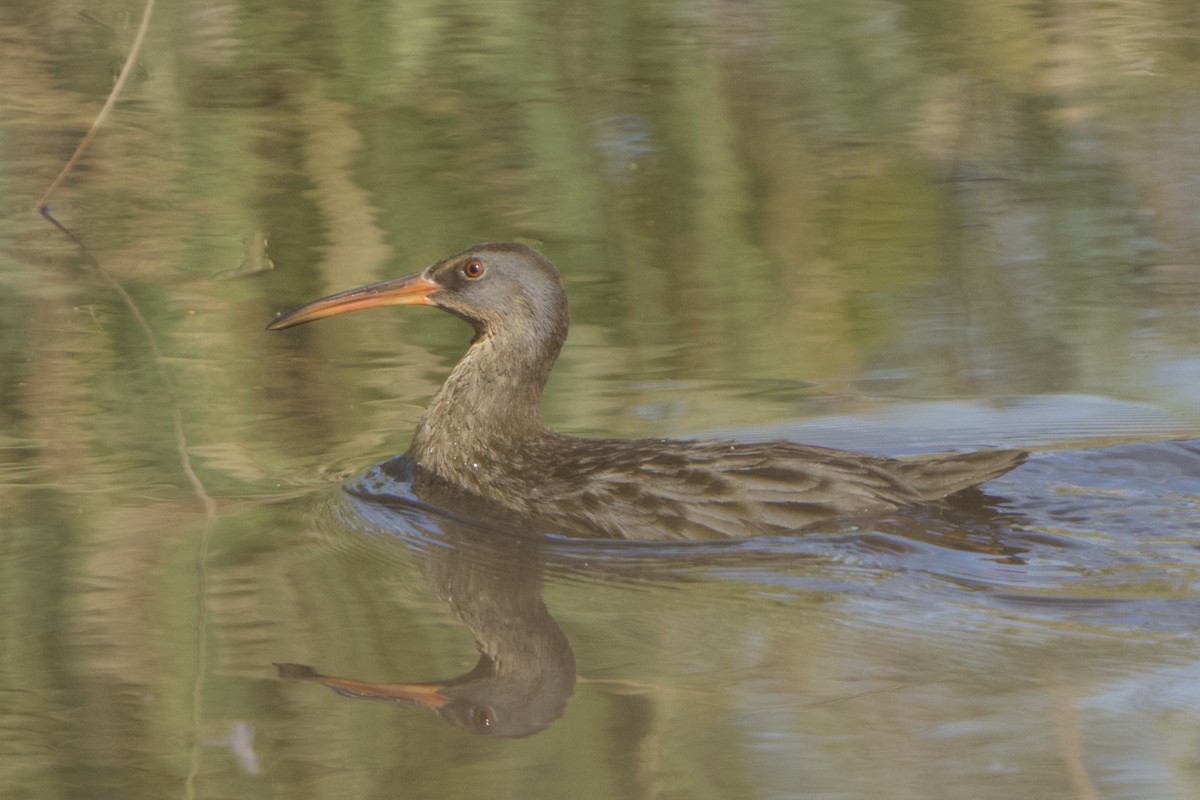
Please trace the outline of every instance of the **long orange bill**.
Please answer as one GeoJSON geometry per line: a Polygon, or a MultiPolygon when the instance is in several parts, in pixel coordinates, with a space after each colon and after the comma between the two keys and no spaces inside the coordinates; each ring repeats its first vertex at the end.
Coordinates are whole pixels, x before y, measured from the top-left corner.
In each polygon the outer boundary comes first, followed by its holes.
{"type": "Polygon", "coordinates": [[[412,703],[427,708],[436,709],[450,701],[438,691],[445,685],[438,683],[422,683],[398,684],[376,683],[320,674],[307,665],[283,663],[276,663],[280,677],[310,681],[322,684],[338,693],[348,697],[412,703]]]}
{"type": "Polygon", "coordinates": [[[381,306],[398,305],[431,305],[430,295],[442,288],[422,273],[417,273],[402,278],[376,283],[331,295],[314,301],[282,315],[267,326],[267,330],[280,330],[332,316],[353,311],[381,306]]]}

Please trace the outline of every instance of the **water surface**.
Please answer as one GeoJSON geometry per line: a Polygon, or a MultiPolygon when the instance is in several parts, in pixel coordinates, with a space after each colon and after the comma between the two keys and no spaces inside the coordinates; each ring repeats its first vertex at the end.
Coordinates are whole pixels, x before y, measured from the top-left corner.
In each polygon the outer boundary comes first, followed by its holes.
{"type": "Polygon", "coordinates": [[[54,213],[88,248],[92,261],[31,210],[97,113],[131,42],[140,6],[72,8],[13,1],[0,14],[0,433],[0,795],[18,797],[339,797],[1188,798],[1200,794],[1200,257],[1200,53],[1194,4],[950,2],[501,4],[176,4],[162,0],[127,90],[84,160],[50,200],[54,213]],[[787,536],[700,545],[590,542],[482,527],[404,500],[369,501],[341,487],[403,451],[422,408],[470,339],[463,323],[428,309],[382,309],[271,335],[262,329],[275,314],[322,294],[414,270],[478,241],[515,239],[538,246],[560,265],[572,303],[572,331],[543,406],[554,427],[576,435],[778,437],[894,455],[993,446],[1032,447],[1030,463],[989,485],[987,503],[787,536]],[[380,685],[456,678],[463,703],[435,710],[338,694],[274,664],[297,664],[386,696],[380,685]]]}

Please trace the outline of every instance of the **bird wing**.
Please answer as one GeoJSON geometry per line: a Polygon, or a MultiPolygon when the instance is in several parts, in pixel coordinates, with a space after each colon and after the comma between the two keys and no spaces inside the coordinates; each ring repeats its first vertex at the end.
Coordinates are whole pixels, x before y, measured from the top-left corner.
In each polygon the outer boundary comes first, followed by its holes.
{"type": "Polygon", "coordinates": [[[584,528],[617,538],[644,539],[714,539],[796,531],[827,519],[878,514],[925,499],[922,493],[907,483],[895,460],[781,442],[746,444],[718,441],[645,440],[634,441],[594,441],[572,454],[570,480],[552,482],[554,495],[530,491],[528,512],[578,532],[584,528]]]}

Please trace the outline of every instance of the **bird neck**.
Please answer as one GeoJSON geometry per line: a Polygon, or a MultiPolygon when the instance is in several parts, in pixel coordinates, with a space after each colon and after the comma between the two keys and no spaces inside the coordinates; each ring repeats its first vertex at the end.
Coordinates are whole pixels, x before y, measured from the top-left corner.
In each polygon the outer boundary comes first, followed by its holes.
{"type": "Polygon", "coordinates": [[[503,460],[522,450],[530,441],[550,434],[540,415],[540,399],[551,368],[561,347],[562,336],[553,336],[539,342],[526,336],[511,336],[505,331],[480,333],[430,402],[418,424],[408,454],[414,462],[457,485],[478,491],[497,470],[503,471],[503,460]]]}

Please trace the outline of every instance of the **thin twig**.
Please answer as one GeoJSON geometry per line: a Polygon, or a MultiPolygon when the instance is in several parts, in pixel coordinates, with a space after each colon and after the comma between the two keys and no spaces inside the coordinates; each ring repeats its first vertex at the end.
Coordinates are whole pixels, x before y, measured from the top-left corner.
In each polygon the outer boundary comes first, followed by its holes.
{"type": "Polygon", "coordinates": [[[182,470],[204,510],[205,522],[198,546],[196,561],[197,609],[195,628],[195,673],[192,689],[192,713],[193,735],[189,768],[183,787],[184,796],[190,799],[196,797],[196,782],[200,768],[200,744],[198,735],[203,715],[204,678],[207,672],[208,649],[207,638],[207,597],[208,585],[207,562],[211,539],[217,520],[217,506],[193,466],[174,383],[166,367],[156,334],[134,299],[117,279],[93,256],[84,243],[51,214],[48,203],[50,197],[77,164],[113,107],[127,80],[145,39],[156,0],[146,0],[143,16],[126,60],[100,112],[70,158],[36,204],[36,210],[77,246],[91,267],[103,278],[122,301],[141,330],[152,352],[156,369],[163,383],[172,419],[173,434],[182,470]]]}
{"type": "Polygon", "coordinates": [[[193,740],[189,769],[185,782],[184,797],[195,798],[195,783],[199,770],[199,741],[195,734],[200,730],[203,706],[203,683],[207,668],[207,595],[208,585],[207,560],[211,539],[218,517],[217,506],[193,466],[174,383],[165,365],[165,361],[155,333],[134,299],[116,278],[104,268],[77,237],[51,214],[47,207],[41,206],[40,213],[76,245],[89,264],[108,284],[124,304],[142,332],[152,352],[155,367],[164,385],[167,403],[171,413],[174,440],[182,470],[204,510],[205,522],[200,538],[196,560],[197,604],[195,635],[196,661],[196,673],[193,685],[193,740]]]}
{"type": "Polygon", "coordinates": [[[156,0],[147,0],[140,24],[126,60],[105,103],[89,129],[66,164],[38,201],[35,207],[39,212],[44,212],[51,195],[73,169],[107,117],[121,92],[144,41],[156,0]]]}

